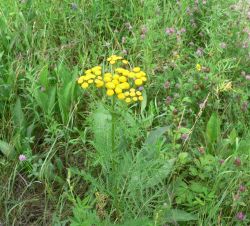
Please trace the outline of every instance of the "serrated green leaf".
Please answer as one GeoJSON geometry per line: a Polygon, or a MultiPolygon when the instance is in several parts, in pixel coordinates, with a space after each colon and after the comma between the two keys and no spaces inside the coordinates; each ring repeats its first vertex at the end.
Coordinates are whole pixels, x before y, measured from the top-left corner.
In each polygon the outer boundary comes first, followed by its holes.
{"type": "Polygon", "coordinates": [[[7,143],[8,142],[2,141],[0,139],[0,151],[8,158],[12,158],[14,156],[15,152],[15,151],[14,147],[7,143]]]}

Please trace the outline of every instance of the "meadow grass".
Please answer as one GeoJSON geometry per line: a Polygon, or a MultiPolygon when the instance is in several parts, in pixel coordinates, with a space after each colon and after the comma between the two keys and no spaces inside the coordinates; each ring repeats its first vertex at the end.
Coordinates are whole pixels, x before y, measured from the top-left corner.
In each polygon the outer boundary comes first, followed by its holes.
{"type": "Polygon", "coordinates": [[[140,226],[145,225],[250,225],[250,140],[249,126],[250,74],[250,6],[247,0],[203,0],[198,1],[188,0],[77,0],[73,2],[68,0],[19,0],[0,0],[0,196],[0,225],[71,225],[75,226],[106,225],[140,226]],[[92,89],[82,89],[76,82],[85,70],[96,65],[103,65],[107,58],[115,53],[127,59],[131,65],[138,65],[146,72],[148,80],[144,88],[142,102],[128,105],[119,101],[111,108],[111,99],[102,92],[92,89]]]}

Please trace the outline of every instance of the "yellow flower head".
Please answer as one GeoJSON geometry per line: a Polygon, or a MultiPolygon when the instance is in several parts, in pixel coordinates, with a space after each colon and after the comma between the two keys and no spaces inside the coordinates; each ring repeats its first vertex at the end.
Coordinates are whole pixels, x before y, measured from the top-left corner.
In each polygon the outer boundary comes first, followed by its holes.
{"type": "Polygon", "coordinates": [[[108,89],[106,93],[108,96],[113,96],[114,95],[114,91],[112,89],[108,89]]]}
{"type": "Polygon", "coordinates": [[[89,84],[85,82],[83,83],[82,83],[81,87],[84,89],[88,88],[89,84]]]}
{"type": "Polygon", "coordinates": [[[140,86],[142,85],[143,81],[140,79],[136,79],[135,81],[135,85],[140,86]]]}
{"type": "Polygon", "coordinates": [[[132,103],[143,100],[142,91],[141,86],[147,81],[147,77],[145,72],[139,67],[133,67],[132,69],[128,69],[128,66],[129,62],[121,56],[113,55],[106,59],[108,60],[110,70],[105,71],[101,66],[96,66],[90,69],[87,69],[83,75],[78,78],[77,82],[83,89],[87,89],[89,87],[93,87],[100,88],[105,91],[107,96],[110,97],[116,98],[127,103],[132,103]]]}
{"type": "Polygon", "coordinates": [[[137,67],[133,68],[133,71],[136,72],[140,72],[140,67],[137,67]]]}

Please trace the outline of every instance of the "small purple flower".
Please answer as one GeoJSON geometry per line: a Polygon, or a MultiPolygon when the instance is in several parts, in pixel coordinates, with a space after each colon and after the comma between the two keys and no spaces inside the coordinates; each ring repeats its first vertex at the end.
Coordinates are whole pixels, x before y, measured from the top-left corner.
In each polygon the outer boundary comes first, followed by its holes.
{"type": "Polygon", "coordinates": [[[166,28],[166,31],[165,31],[167,35],[171,35],[175,33],[175,29],[173,28],[166,28]]]}
{"type": "Polygon", "coordinates": [[[241,166],[241,159],[238,157],[237,157],[234,162],[235,165],[237,166],[241,166]]]}
{"type": "Polygon", "coordinates": [[[184,134],[181,135],[181,139],[184,141],[186,141],[188,139],[189,135],[184,133],[184,134]]]}
{"type": "Polygon", "coordinates": [[[166,100],[166,104],[169,105],[172,101],[172,97],[168,96],[167,96],[166,100]]]}
{"type": "Polygon", "coordinates": [[[227,45],[225,42],[221,42],[223,43],[220,43],[220,47],[223,49],[224,49],[228,46],[227,45]]]}
{"type": "Polygon", "coordinates": [[[20,156],[19,154],[19,159],[21,162],[26,160],[27,159],[25,155],[21,154],[20,156]]]}
{"type": "Polygon", "coordinates": [[[140,92],[141,91],[145,89],[143,88],[145,87],[141,86],[138,88],[140,92]]]}
{"type": "Polygon", "coordinates": [[[166,81],[164,85],[165,88],[168,89],[170,88],[170,82],[168,81],[166,81]]]}
{"type": "Polygon", "coordinates": [[[239,188],[240,193],[241,192],[245,192],[246,191],[246,187],[245,186],[241,184],[239,188]]]}
{"type": "Polygon", "coordinates": [[[245,218],[245,214],[242,212],[238,212],[236,216],[236,217],[239,221],[243,221],[245,218]]]}
{"type": "Polygon", "coordinates": [[[224,159],[220,159],[219,162],[221,164],[222,164],[226,161],[224,159]]]}

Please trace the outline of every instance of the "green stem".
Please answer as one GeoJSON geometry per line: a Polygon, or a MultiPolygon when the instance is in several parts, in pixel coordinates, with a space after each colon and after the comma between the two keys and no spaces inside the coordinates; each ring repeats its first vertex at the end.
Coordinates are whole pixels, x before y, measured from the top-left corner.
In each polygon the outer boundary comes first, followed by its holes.
{"type": "MultiPolygon", "coordinates": [[[[116,170],[116,166],[115,157],[116,159],[115,150],[115,96],[113,96],[112,101],[112,110],[111,114],[112,120],[111,134],[112,144],[112,151],[113,155],[112,162],[112,171],[115,172],[116,170]]],[[[117,215],[119,215],[119,209],[118,194],[118,190],[117,185],[115,182],[114,193],[115,194],[114,201],[114,205],[117,212],[117,215]]]]}
{"type": "Polygon", "coordinates": [[[115,148],[115,115],[114,117],[115,109],[115,96],[113,96],[112,101],[112,114],[111,112],[112,120],[112,126],[111,131],[112,147],[112,151],[114,154],[115,148]]]}

